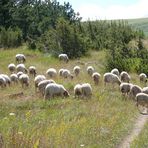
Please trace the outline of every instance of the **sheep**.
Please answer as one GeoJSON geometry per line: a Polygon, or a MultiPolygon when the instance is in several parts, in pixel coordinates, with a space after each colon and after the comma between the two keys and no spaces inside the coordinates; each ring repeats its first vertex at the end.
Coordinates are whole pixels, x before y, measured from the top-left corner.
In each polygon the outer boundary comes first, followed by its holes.
{"type": "Polygon", "coordinates": [[[10,77],[11,82],[16,83],[18,83],[18,75],[16,74],[11,74],[10,77]]]}
{"type": "Polygon", "coordinates": [[[29,69],[29,74],[33,76],[34,78],[36,76],[37,72],[36,71],[36,67],[34,66],[30,66],[29,69]]]}
{"type": "Polygon", "coordinates": [[[113,83],[111,84],[117,83],[119,86],[121,83],[121,82],[118,76],[114,74],[110,73],[105,73],[103,77],[105,86],[106,86],[106,83],[113,83]]]}
{"type": "Polygon", "coordinates": [[[63,69],[62,73],[62,77],[65,78],[69,78],[73,79],[73,76],[68,69],[63,69]]]}
{"type": "Polygon", "coordinates": [[[20,71],[16,74],[18,77],[19,79],[20,75],[25,74],[21,71],[20,71]]]}
{"type": "Polygon", "coordinates": [[[78,76],[80,72],[80,68],[81,69],[79,66],[75,66],[73,69],[73,71],[76,77],[77,76],[78,76]]]}
{"type": "Polygon", "coordinates": [[[42,96],[44,96],[45,88],[47,85],[47,84],[54,83],[56,82],[53,80],[44,80],[38,83],[38,85],[39,92],[40,92],[42,96]]]}
{"type": "Polygon", "coordinates": [[[92,95],[92,88],[90,84],[88,83],[84,83],[81,85],[82,93],[83,97],[91,97],[92,95]]]}
{"type": "Polygon", "coordinates": [[[115,68],[111,70],[111,74],[112,73],[116,75],[119,76],[119,74],[120,74],[118,69],[116,68],[115,68]]]}
{"type": "Polygon", "coordinates": [[[29,76],[26,74],[22,74],[21,76],[20,74],[19,80],[22,86],[23,89],[24,85],[27,87],[29,86],[29,76]]]}
{"type": "Polygon", "coordinates": [[[51,78],[56,77],[57,73],[56,69],[52,68],[49,68],[46,72],[47,75],[51,78]]]}
{"type": "Polygon", "coordinates": [[[124,82],[120,84],[120,90],[123,95],[126,95],[127,93],[127,96],[130,91],[132,86],[132,85],[133,84],[129,83],[124,82]]]}
{"type": "Polygon", "coordinates": [[[12,63],[8,65],[8,68],[11,73],[15,72],[16,68],[15,64],[12,63]]]}
{"type": "Polygon", "coordinates": [[[46,79],[47,78],[43,75],[38,75],[34,78],[35,88],[35,92],[37,90],[38,84],[42,81],[46,79]]]}
{"type": "Polygon", "coordinates": [[[28,72],[24,64],[18,64],[16,67],[17,72],[21,72],[20,71],[24,73],[27,73],[28,72]]]}
{"type": "Polygon", "coordinates": [[[82,88],[81,84],[76,84],[74,88],[74,94],[75,98],[81,96],[82,94],[82,88]]]}
{"type": "Polygon", "coordinates": [[[94,68],[92,66],[88,66],[87,68],[87,72],[91,77],[94,71],[94,68]]]}
{"type": "Polygon", "coordinates": [[[67,54],[61,54],[57,57],[59,57],[59,60],[61,60],[67,63],[68,63],[69,59],[67,54]]]}
{"type": "Polygon", "coordinates": [[[135,98],[137,94],[142,92],[142,88],[137,85],[132,85],[130,90],[130,94],[133,99],[135,98]]]}
{"type": "Polygon", "coordinates": [[[95,85],[98,85],[101,75],[99,73],[95,72],[92,74],[92,77],[94,81],[95,85]]]}
{"type": "Polygon", "coordinates": [[[59,76],[62,76],[62,73],[64,69],[62,69],[64,68],[60,69],[58,73],[59,73],[59,76]]]}
{"type": "Polygon", "coordinates": [[[51,98],[55,96],[59,96],[57,95],[64,97],[62,96],[66,97],[70,96],[69,95],[68,91],[65,89],[63,85],[54,83],[51,83],[47,85],[45,89],[45,93],[44,98],[45,100],[49,98],[51,98]]]}
{"type": "Polygon", "coordinates": [[[120,75],[121,81],[124,82],[128,82],[129,83],[131,78],[129,74],[127,72],[123,71],[122,71],[120,75]]]}
{"type": "Polygon", "coordinates": [[[7,87],[6,86],[6,80],[4,79],[5,78],[0,75],[0,84],[1,88],[7,87]]]}
{"type": "Polygon", "coordinates": [[[17,63],[22,63],[26,62],[26,58],[24,54],[18,54],[15,56],[16,62],[17,63]]]}
{"type": "Polygon", "coordinates": [[[148,94],[148,87],[144,87],[142,90],[143,93],[148,94]]]}
{"type": "Polygon", "coordinates": [[[147,81],[147,75],[143,73],[142,72],[139,76],[140,82],[142,82],[146,83],[147,81]]]}
{"type": "Polygon", "coordinates": [[[0,74],[5,80],[7,85],[8,84],[10,87],[11,81],[8,75],[4,74],[0,74]]]}

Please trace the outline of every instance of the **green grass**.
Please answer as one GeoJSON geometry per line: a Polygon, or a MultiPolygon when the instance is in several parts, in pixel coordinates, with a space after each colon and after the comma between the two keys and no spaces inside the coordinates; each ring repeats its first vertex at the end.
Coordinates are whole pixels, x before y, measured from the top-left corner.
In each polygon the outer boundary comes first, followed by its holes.
{"type": "MultiPolygon", "coordinates": [[[[0,132],[3,136],[5,147],[16,147],[20,148],[44,147],[57,147],[64,148],[85,146],[86,147],[109,148],[107,147],[113,148],[119,144],[123,138],[125,136],[129,133],[134,121],[138,114],[137,108],[135,107],[135,103],[131,100],[124,100],[119,90],[118,86],[113,87],[111,86],[104,87],[102,78],[99,86],[95,86],[91,77],[88,76],[86,72],[86,66],[91,65],[95,67],[96,71],[101,73],[102,77],[104,73],[105,57],[105,51],[100,51],[98,52],[94,51],[89,55],[78,60],[72,60],[67,64],[61,62],[57,59],[52,57],[48,54],[43,54],[37,51],[26,50],[25,46],[16,49],[0,51],[0,73],[9,73],[7,66],[11,62],[15,63],[15,57],[16,53],[24,53],[27,58],[26,66],[36,65],[38,74],[45,74],[48,68],[53,67],[58,70],[61,68],[67,68],[71,71],[75,65],[79,65],[82,70],[79,77],[72,80],[65,80],[59,77],[55,78],[55,81],[64,85],[70,92],[70,97],[66,99],[59,98],[55,98],[49,101],[44,101],[42,97],[35,93],[33,78],[30,79],[30,87],[23,90],[19,84],[8,87],[5,89],[0,89],[0,132]],[[74,99],[73,89],[75,84],[89,82],[93,89],[93,94],[92,98],[86,99],[74,99]],[[13,94],[24,91],[24,96],[17,98],[11,98],[9,94],[13,94]],[[15,116],[10,116],[9,113],[15,113],[15,116]]],[[[139,84],[138,78],[138,74],[131,74],[133,83],[139,84]]]]}

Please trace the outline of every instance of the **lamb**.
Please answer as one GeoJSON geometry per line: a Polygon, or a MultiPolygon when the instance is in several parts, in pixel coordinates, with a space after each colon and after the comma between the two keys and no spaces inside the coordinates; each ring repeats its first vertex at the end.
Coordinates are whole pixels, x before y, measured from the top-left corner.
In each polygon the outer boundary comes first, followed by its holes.
{"type": "Polygon", "coordinates": [[[16,68],[15,64],[12,63],[8,65],[8,68],[11,73],[15,72],[16,68]]]}
{"type": "Polygon", "coordinates": [[[139,76],[140,82],[142,82],[146,83],[147,79],[147,75],[143,73],[142,72],[139,76]]]}
{"type": "Polygon", "coordinates": [[[51,83],[47,85],[45,89],[45,93],[44,98],[45,100],[49,98],[51,98],[57,96],[68,97],[69,95],[68,91],[65,89],[63,85],[54,83],[51,83]]]}
{"type": "Polygon", "coordinates": [[[92,74],[92,77],[94,81],[95,85],[98,85],[101,75],[99,73],[95,72],[92,74]]]}
{"type": "Polygon", "coordinates": [[[81,84],[76,84],[74,88],[74,94],[75,98],[78,97],[82,96],[82,88],[81,84]]]}
{"type": "Polygon", "coordinates": [[[142,88],[137,85],[132,85],[130,90],[130,94],[133,99],[135,98],[137,94],[142,92],[142,88]]]}
{"type": "Polygon", "coordinates": [[[111,73],[116,75],[119,76],[119,74],[120,74],[118,69],[116,68],[115,68],[111,70],[111,73]]]}
{"type": "Polygon", "coordinates": [[[80,68],[81,69],[79,66],[75,66],[73,69],[73,71],[76,77],[77,76],[78,76],[80,72],[80,68]]]}
{"type": "Polygon", "coordinates": [[[5,80],[6,82],[6,84],[8,84],[9,87],[11,83],[11,81],[8,75],[4,74],[0,74],[5,80]]]}
{"type": "Polygon", "coordinates": [[[127,72],[123,71],[122,71],[120,75],[121,81],[124,82],[128,82],[129,83],[131,78],[129,74],[127,72]]]}
{"type": "Polygon", "coordinates": [[[69,59],[67,54],[61,54],[57,57],[59,57],[59,60],[61,60],[67,63],[68,63],[69,59]]]}
{"type": "Polygon", "coordinates": [[[26,62],[26,58],[24,54],[18,54],[15,56],[16,62],[17,63],[22,63],[26,62]]]}
{"type": "Polygon", "coordinates": [[[91,77],[94,71],[94,68],[92,66],[88,66],[87,68],[87,72],[91,77]]]}
{"type": "Polygon", "coordinates": [[[143,93],[148,94],[148,87],[144,87],[142,90],[143,93]]]}
{"type": "Polygon", "coordinates": [[[43,75],[37,75],[34,80],[35,86],[35,91],[37,89],[38,85],[41,81],[45,80],[47,78],[43,75]]]}
{"type": "Polygon", "coordinates": [[[36,71],[36,67],[34,66],[30,66],[29,69],[29,74],[34,77],[36,76],[37,72],[36,71]]]}
{"type": "Polygon", "coordinates": [[[40,92],[43,97],[44,95],[46,86],[51,83],[55,83],[55,81],[53,80],[44,80],[38,83],[38,85],[39,92],[40,92]]]}
{"type": "Polygon", "coordinates": [[[6,86],[6,80],[4,79],[5,78],[0,75],[0,84],[1,88],[7,87],[6,86]]]}
{"type": "Polygon", "coordinates": [[[133,84],[129,83],[124,82],[120,84],[120,90],[124,96],[125,95],[127,94],[127,96],[130,91],[132,86],[132,85],[133,84]]]}
{"type": "Polygon", "coordinates": [[[17,72],[21,72],[20,71],[24,73],[27,73],[28,72],[24,64],[18,64],[16,67],[17,72]]]}
{"type": "Polygon", "coordinates": [[[106,83],[113,83],[111,84],[117,83],[119,86],[121,83],[121,82],[118,76],[114,74],[110,73],[105,73],[103,77],[105,86],[106,86],[106,83]]]}
{"type": "Polygon", "coordinates": [[[16,74],[11,74],[10,77],[11,82],[15,83],[13,84],[18,83],[18,75],[16,74]]]}
{"type": "Polygon", "coordinates": [[[47,75],[51,78],[56,77],[57,73],[56,69],[52,68],[49,68],[46,72],[47,75]]]}
{"type": "Polygon", "coordinates": [[[20,74],[19,80],[22,86],[23,89],[25,85],[27,88],[29,85],[29,76],[26,74],[22,74],[21,76],[20,74]]]}
{"type": "Polygon", "coordinates": [[[92,95],[92,88],[90,84],[88,83],[84,83],[83,85],[82,83],[81,90],[82,88],[82,93],[83,97],[91,97],[92,95]]]}

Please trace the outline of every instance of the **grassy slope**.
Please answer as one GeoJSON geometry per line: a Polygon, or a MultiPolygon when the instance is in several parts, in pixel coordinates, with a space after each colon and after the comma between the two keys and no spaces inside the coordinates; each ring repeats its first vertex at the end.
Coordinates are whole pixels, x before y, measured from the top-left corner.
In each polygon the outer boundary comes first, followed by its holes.
{"type": "MultiPolygon", "coordinates": [[[[72,80],[67,80],[57,77],[55,81],[64,85],[69,91],[71,95],[70,97],[66,99],[56,98],[45,102],[34,90],[33,80],[31,77],[31,83],[28,89],[23,90],[20,86],[14,86],[9,88],[3,89],[0,88],[0,131],[3,136],[5,144],[5,147],[10,147],[13,145],[16,147],[54,147],[80,147],[80,145],[88,147],[115,147],[130,130],[132,128],[132,124],[135,118],[138,114],[138,112],[133,101],[129,100],[125,101],[122,97],[117,86],[113,88],[114,87],[109,86],[105,88],[101,79],[100,86],[95,86],[90,77],[86,73],[86,66],[77,63],[92,62],[90,65],[94,66],[96,70],[103,75],[105,60],[105,54],[103,51],[99,52],[92,52],[91,56],[85,57],[78,60],[72,60],[67,64],[61,63],[56,59],[49,56],[51,55],[44,55],[40,53],[27,50],[23,47],[19,49],[10,50],[4,51],[0,51],[0,73],[5,73],[9,74],[7,67],[8,63],[14,62],[15,53],[24,53],[27,57],[26,66],[35,65],[37,68],[39,74],[44,74],[49,67],[53,67],[58,70],[64,67],[72,70],[74,65],[80,65],[82,71],[79,77],[72,80]],[[91,99],[82,100],[73,98],[73,88],[76,83],[88,82],[92,85],[93,91],[93,95],[91,99]],[[22,91],[24,92],[24,96],[17,98],[12,98],[8,96],[11,94],[20,92],[22,91]],[[11,112],[15,113],[15,116],[9,116],[11,112]]],[[[138,84],[138,76],[135,74],[131,74],[132,78],[132,82],[138,84]]]]}

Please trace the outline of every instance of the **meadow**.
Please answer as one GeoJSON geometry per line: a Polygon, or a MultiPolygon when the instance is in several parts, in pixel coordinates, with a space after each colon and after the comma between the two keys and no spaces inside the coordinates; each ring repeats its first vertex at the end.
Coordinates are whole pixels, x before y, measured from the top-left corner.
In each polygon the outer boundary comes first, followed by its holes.
{"type": "MultiPolygon", "coordinates": [[[[59,97],[50,100],[44,101],[42,97],[37,93],[35,91],[33,78],[30,78],[30,83],[29,88],[23,89],[20,84],[14,86],[13,84],[5,89],[0,88],[0,132],[4,141],[4,147],[26,148],[39,147],[69,148],[82,147],[112,148],[117,147],[125,136],[129,133],[133,126],[135,120],[139,114],[134,101],[130,99],[125,99],[121,94],[119,90],[119,86],[112,87],[111,84],[105,87],[103,83],[103,75],[105,72],[105,51],[93,51],[86,56],[75,60],[71,60],[67,63],[59,62],[59,60],[50,56],[50,54],[41,53],[38,51],[28,50],[25,45],[20,48],[0,51],[0,73],[10,74],[7,67],[9,63],[15,63],[15,55],[18,53],[22,53],[26,55],[27,60],[25,64],[27,68],[32,65],[37,66],[37,74],[45,74],[47,69],[52,67],[58,70],[61,68],[66,68],[72,71],[72,70],[75,65],[79,65],[81,69],[80,75],[72,80],[60,78],[59,76],[54,79],[57,83],[63,84],[70,93],[70,97],[63,99],[59,97]],[[73,87],[78,83],[84,83],[86,82],[90,83],[93,89],[93,94],[91,98],[83,99],[74,98],[73,87]],[[95,86],[91,77],[86,72],[86,67],[89,65],[94,66],[97,72],[101,73],[101,80],[98,86],[95,86]],[[24,92],[19,97],[14,94],[24,92]]],[[[141,86],[137,74],[131,73],[132,82],[141,86]]]]}

